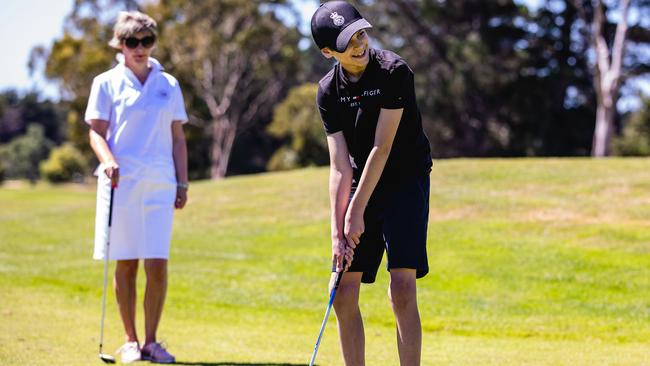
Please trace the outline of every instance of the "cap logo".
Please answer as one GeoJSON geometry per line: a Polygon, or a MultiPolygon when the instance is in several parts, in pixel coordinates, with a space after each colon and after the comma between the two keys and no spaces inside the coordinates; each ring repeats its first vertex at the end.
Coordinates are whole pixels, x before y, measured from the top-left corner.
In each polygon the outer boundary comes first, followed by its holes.
{"type": "Polygon", "coordinates": [[[333,12],[332,14],[331,12],[330,18],[333,19],[333,23],[337,26],[340,26],[344,24],[345,20],[345,18],[337,13],[338,12],[333,12]]]}

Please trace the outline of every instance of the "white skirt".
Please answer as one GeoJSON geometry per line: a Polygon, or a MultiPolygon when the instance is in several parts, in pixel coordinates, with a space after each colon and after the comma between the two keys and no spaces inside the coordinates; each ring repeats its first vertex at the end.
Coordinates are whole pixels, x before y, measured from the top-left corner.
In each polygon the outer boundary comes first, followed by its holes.
{"type": "Polygon", "coordinates": [[[94,259],[103,260],[106,250],[106,244],[109,240],[108,251],[110,260],[144,259],[151,258],[168,259],[170,247],[176,189],[175,183],[156,174],[146,174],[151,172],[144,172],[136,177],[132,175],[120,176],[119,185],[114,191],[112,219],[110,233],[108,227],[110,192],[110,180],[101,169],[98,174],[96,218],[95,222],[94,259]]]}

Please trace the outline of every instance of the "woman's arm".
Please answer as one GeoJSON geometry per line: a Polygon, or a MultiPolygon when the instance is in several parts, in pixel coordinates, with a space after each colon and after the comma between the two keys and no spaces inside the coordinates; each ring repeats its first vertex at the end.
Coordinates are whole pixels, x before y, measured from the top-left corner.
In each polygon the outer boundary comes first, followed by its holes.
{"type": "Polygon", "coordinates": [[[90,121],[89,139],[91,147],[100,162],[105,167],[104,172],[111,180],[112,187],[116,188],[119,181],[119,167],[107,143],[106,138],[109,122],[107,121],[94,119],[90,121]]]}
{"type": "Polygon", "coordinates": [[[187,151],[185,135],[183,129],[183,125],[181,121],[172,121],[172,151],[176,174],[177,184],[177,190],[175,204],[176,209],[182,209],[185,205],[187,201],[188,182],[187,159],[187,151]]]}

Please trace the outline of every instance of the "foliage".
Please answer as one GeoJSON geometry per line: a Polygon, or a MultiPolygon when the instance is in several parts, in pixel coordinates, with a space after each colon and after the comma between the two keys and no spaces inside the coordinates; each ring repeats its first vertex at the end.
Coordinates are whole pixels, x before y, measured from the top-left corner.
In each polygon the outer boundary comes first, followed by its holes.
{"type": "MultiPolygon", "coordinates": [[[[215,179],[222,177],[227,173],[236,138],[244,133],[263,134],[274,105],[279,102],[289,88],[295,83],[296,70],[300,69],[299,56],[296,46],[300,36],[295,27],[285,25],[277,16],[278,11],[292,12],[291,8],[282,1],[246,1],[242,0],[190,2],[170,0],[153,5],[146,9],[158,22],[161,34],[158,51],[164,64],[170,65],[170,72],[181,80],[188,104],[194,107],[192,115],[195,123],[199,124],[210,139],[210,176],[215,179]]],[[[248,145],[249,149],[255,150],[255,145],[248,145]]]]}
{"type": "Polygon", "coordinates": [[[82,153],[75,148],[72,143],[67,143],[52,150],[48,159],[40,164],[40,169],[41,177],[51,182],[55,183],[66,182],[74,180],[82,180],[88,166],[88,164],[82,153]]]}
{"type": "Polygon", "coordinates": [[[29,124],[37,124],[43,127],[45,136],[49,139],[58,144],[63,142],[66,136],[66,131],[65,126],[62,122],[64,118],[63,108],[60,104],[47,100],[41,100],[37,92],[29,92],[23,95],[14,90],[7,90],[0,93],[0,143],[5,143],[25,133],[29,124]]]}
{"type": "MultiPolygon", "coordinates": [[[[369,0],[359,0],[362,12],[375,27],[369,33],[384,47],[394,50],[405,58],[414,70],[419,104],[435,156],[513,156],[586,155],[590,154],[595,117],[595,95],[590,66],[588,36],[581,32],[586,25],[572,1],[553,0],[542,3],[538,11],[532,13],[523,5],[516,5],[512,0],[479,2],[470,0],[450,1],[399,0],[389,2],[369,0]]],[[[648,61],[643,55],[650,39],[639,25],[629,28],[636,35],[629,38],[641,46],[628,49],[627,77],[647,71],[648,61]]],[[[643,9],[641,1],[637,1],[638,8],[643,9]]]]}
{"type": "Polygon", "coordinates": [[[645,98],[644,103],[641,109],[629,116],[628,120],[623,130],[622,136],[614,139],[612,148],[615,155],[626,156],[650,156],[650,98],[645,98]]]}
{"type": "Polygon", "coordinates": [[[53,145],[52,141],[46,138],[43,126],[35,124],[30,124],[27,128],[26,134],[15,138],[8,143],[0,146],[0,160],[6,164],[6,177],[10,179],[28,179],[33,182],[39,177],[39,164],[42,160],[46,159],[53,145]]]}
{"type": "Polygon", "coordinates": [[[295,46],[300,37],[295,27],[287,26],[277,17],[276,12],[292,12],[290,6],[281,1],[246,1],[242,0],[189,2],[174,0],[155,2],[139,2],[128,0],[101,2],[90,0],[75,1],[74,8],[68,19],[64,36],[56,40],[50,49],[38,48],[33,51],[32,64],[38,64],[38,60],[46,59],[46,76],[61,83],[64,95],[69,104],[68,125],[70,140],[88,157],[93,156],[87,142],[87,128],[82,121],[92,78],[112,66],[115,51],[107,46],[114,20],[106,14],[116,14],[118,10],[138,8],[156,18],[159,28],[159,37],[154,55],[181,83],[192,126],[188,130],[188,155],[194,158],[190,163],[190,177],[221,176],[226,174],[237,137],[243,134],[255,135],[263,143],[236,150],[245,155],[233,156],[235,165],[246,165],[245,161],[264,161],[257,164],[256,170],[263,170],[266,158],[251,159],[251,155],[268,154],[269,138],[264,132],[274,106],[295,82],[300,69],[299,54],[295,46]]]}
{"type": "Polygon", "coordinates": [[[76,148],[84,154],[85,159],[92,159],[94,155],[88,143],[88,128],[83,119],[93,78],[97,75],[107,70],[114,62],[114,51],[107,44],[112,35],[111,25],[100,21],[98,14],[110,13],[117,9],[122,9],[124,5],[119,1],[110,1],[103,7],[95,0],[80,0],[75,2],[72,12],[66,19],[63,37],[54,40],[49,48],[41,46],[33,48],[30,58],[30,69],[35,70],[42,64],[47,78],[58,83],[62,96],[62,105],[68,113],[64,119],[67,132],[67,141],[71,142],[76,148]]]}
{"type": "Polygon", "coordinates": [[[274,154],[266,168],[270,170],[281,170],[312,165],[322,165],[328,163],[328,149],[324,131],[315,104],[318,85],[309,83],[301,85],[290,90],[287,97],[275,108],[272,121],[267,130],[274,137],[285,139],[286,143],[274,154]]]}

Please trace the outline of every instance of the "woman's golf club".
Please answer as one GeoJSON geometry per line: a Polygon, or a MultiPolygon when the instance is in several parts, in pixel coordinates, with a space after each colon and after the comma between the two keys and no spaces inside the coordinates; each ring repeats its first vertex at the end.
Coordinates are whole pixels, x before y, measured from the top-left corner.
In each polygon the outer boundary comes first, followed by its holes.
{"type": "Polygon", "coordinates": [[[110,194],[109,212],[108,221],[108,234],[107,239],[105,244],[104,257],[104,278],[103,282],[102,305],[102,309],[100,331],[99,353],[99,357],[103,362],[107,363],[112,364],[116,362],[114,357],[110,355],[102,353],[104,328],[105,308],[106,297],[107,279],[109,259],[110,232],[112,220],[112,211],[113,203],[114,189],[115,188],[111,187],[110,194]]]}
{"type": "Polygon", "coordinates": [[[336,292],[338,288],[346,266],[346,262],[344,259],[342,265],[343,270],[337,273],[336,280],[331,292],[330,297],[324,319],[323,320],[317,340],[315,346],[309,365],[309,366],[313,366],[318,350],[323,333],[332,307],[336,292]]]}

